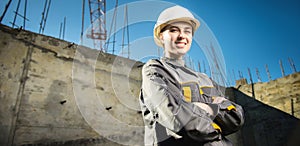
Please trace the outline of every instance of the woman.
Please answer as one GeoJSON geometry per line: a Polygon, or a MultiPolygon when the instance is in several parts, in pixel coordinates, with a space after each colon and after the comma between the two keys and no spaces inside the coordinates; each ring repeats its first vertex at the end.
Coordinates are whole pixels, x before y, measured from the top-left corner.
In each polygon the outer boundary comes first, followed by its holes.
{"type": "Polygon", "coordinates": [[[196,72],[184,66],[183,56],[190,50],[194,33],[200,25],[200,22],[185,8],[179,6],[175,6],[164,10],[160,15],[154,28],[154,39],[157,45],[164,48],[164,57],[159,60],[155,59],[150,60],[143,66],[142,73],[143,80],[140,100],[145,126],[145,145],[210,145],[217,146],[226,145],[224,146],[232,145],[224,136],[237,131],[244,124],[243,112],[242,107],[230,101],[223,97],[215,83],[205,74],[196,72]]]}

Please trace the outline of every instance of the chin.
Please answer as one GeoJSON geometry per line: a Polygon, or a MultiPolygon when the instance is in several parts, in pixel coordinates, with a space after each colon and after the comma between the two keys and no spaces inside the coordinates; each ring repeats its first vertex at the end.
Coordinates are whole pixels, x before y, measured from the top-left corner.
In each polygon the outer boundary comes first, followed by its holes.
{"type": "Polygon", "coordinates": [[[178,49],[177,52],[180,54],[185,54],[190,50],[186,48],[182,49],[178,49]]]}

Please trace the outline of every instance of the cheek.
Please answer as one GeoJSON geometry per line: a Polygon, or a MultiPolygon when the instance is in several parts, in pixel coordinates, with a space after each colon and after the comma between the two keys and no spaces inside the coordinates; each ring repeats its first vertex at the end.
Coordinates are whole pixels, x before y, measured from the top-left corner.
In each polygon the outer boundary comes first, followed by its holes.
{"type": "Polygon", "coordinates": [[[190,42],[191,45],[192,41],[192,36],[188,36],[187,38],[188,42],[190,42]]]}
{"type": "Polygon", "coordinates": [[[169,41],[170,41],[171,38],[169,34],[167,33],[163,33],[163,40],[164,42],[169,41]]]}

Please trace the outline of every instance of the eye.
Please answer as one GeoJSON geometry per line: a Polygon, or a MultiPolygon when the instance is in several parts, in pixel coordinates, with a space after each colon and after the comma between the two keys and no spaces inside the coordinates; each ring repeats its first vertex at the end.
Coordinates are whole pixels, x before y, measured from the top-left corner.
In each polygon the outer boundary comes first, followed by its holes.
{"type": "Polygon", "coordinates": [[[180,31],[176,28],[172,28],[171,27],[170,32],[177,32],[180,31]]]}
{"type": "Polygon", "coordinates": [[[186,35],[187,34],[191,34],[192,33],[191,30],[185,30],[186,35]]]}

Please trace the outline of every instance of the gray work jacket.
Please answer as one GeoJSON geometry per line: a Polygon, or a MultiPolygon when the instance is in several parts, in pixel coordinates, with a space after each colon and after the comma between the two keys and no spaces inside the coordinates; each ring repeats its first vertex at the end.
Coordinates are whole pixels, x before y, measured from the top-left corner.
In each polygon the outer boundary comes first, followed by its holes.
{"type": "Polygon", "coordinates": [[[145,145],[197,145],[228,146],[232,145],[224,136],[237,131],[244,123],[243,111],[242,107],[226,99],[219,103],[214,103],[214,98],[222,96],[222,93],[218,90],[218,86],[206,75],[202,73],[196,72],[184,66],[182,60],[174,60],[166,58],[159,59],[161,60],[155,59],[150,60],[143,66],[142,73],[142,87],[140,95],[140,103],[145,125],[145,135],[144,139],[145,145]],[[213,114],[209,114],[206,110],[195,105],[193,102],[201,102],[206,104],[213,110],[213,114]]]}

